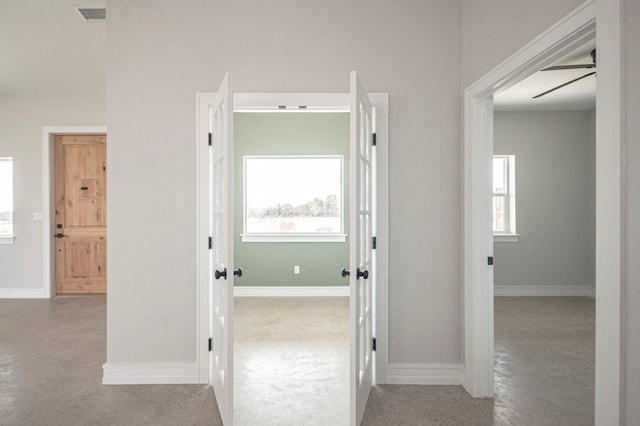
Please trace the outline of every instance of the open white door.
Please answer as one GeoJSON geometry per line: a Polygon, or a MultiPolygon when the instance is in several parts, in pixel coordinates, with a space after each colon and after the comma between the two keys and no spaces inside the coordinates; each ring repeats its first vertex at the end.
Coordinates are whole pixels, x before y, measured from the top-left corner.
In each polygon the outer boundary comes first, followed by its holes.
{"type": "Polygon", "coordinates": [[[233,425],[233,285],[234,281],[233,260],[233,149],[233,94],[231,90],[229,73],[224,79],[209,110],[210,166],[210,245],[210,271],[209,278],[211,299],[210,382],[212,384],[222,420],[225,425],[233,425]]]}
{"type": "Polygon", "coordinates": [[[375,182],[375,141],[374,137],[375,125],[374,110],[368,96],[355,71],[350,75],[350,234],[350,351],[350,425],[359,425],[362,419],[373,381],[373,348],[374,316],[373,312],[374,300],[375,268],[373,239],[375,230],[375,203],[373,198],[375,182]]]}

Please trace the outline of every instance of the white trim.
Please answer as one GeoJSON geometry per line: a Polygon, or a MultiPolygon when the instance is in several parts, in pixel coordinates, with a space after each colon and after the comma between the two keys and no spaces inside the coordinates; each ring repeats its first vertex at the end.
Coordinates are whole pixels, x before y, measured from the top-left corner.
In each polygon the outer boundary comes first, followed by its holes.
{"type": "Polygon", "coordinates": [[[43,184],[42,197],[42,207],[43,217],[42,224],[43,246],[43,282],[42,280],[43,297],[48,298],[55,296],[54,263],[51,259],[55,259],[53,239],[50,237],[54,234],[52,224],[54,221],[54,192],[52,187],[54,180],[54,170],[53,166],[54,154],[53,140],[55,135],[64,134],[106,134],[107,130],[106,126],[42,126],[42,180],[43,184]]]}
{"type": "Polygon", "coordinates": [[[511,297],[562,297],[566,296],[581,297],[588,297],[595,298],[595,287],[591,286],[573,285],[496,285],[494,288],[494,296],[511,297]]]}
{"type": "Polygon", "coordinates": [[[15,242],[16,236],[14,235],[2,235],[4,236],[0,236],[0,245],[13,245],[15,242]]]}
{"type": "Polygon", "coordinates": [[[282,233],[280,234],[241,234],[242,242],[260,242],[258,243],[271,242],[283,243],[296,242],[308,243],[313,242],[346,242],[347,234],[286,234],[282,233]]]}
{"type": "Polygon", "coordinates": [[[493,254],[493,236],[488,218],[490,186],[489,160],[493,145],[493,113],[492,96],[563,56],[578,46],[595,37],[599,56],[596,118],[597,122],[596,151],[596,321],[595,425],[620,424],[622,408],[621,395],[622,378],[621,359],[621,305],[623,270],[623,197],[624,190],[622,145],[621,41],[621,0],[588,0],[464,91],[464,304],[465,389],[474,397],[491,397],[493,392],[493,271],[487,264],[487,257],[493,254]]]}
{"type": "Polygon", "coordinates": [[[47,297],[44,294],[43,289],[39,288],[30,288],[26,289],[16,288],[0,288],[0,299],[32,299],[43,298],[47,297]]]}
{"type": "Polygon", "coordinates": [[[237,297],[349,297],[349,286],[234,286],[234,296],[237,297]]]}
{"type": "Polygon", "coordinates": [[[509,243],[518,242],[521,235],[519,234],[493,234],[493,242],[496,243],[509,243]]]}
{"type": "MultiPolygon", "coordinates": [[[[196,204],[196,272],[197,276],[196,305],[196,359],[199,383],[208,383],[209,360],[208,349],[209,324],[208,241],[209,174],[208,165],[208,105],[216,94],[210,93],[196,93],[196,171],[197,175],[196,204]]],[[[375,357],[377,383],[386,383],[386,372],[388,360],[388,310],[389,251],[389,93],[370,93],[369,97],[376,108],[377,158],[378,215],[377,224],[377,282],[376,329],[377,349],[375,357]]],[[[234,111],[279,104],[278,99],[286,99],[287,105],[315,105],[325,109],[349,111],[349,93],[235,93],[234,98],[234,111]]]]}
{"type": "Polygon", "coordinates": [[[390,384],[407,385],[463,385],[464,367],[460,364],[405,364],[393,363],[388,365],[387,370],[387,379],[386,383],[390,384]]]}
{"type": "Polygon", "coordinates": [[[198,380],[197,367],[196,363],[104,363],[102,385],[129,385],[152,384],[197,384],[198,380]]]}

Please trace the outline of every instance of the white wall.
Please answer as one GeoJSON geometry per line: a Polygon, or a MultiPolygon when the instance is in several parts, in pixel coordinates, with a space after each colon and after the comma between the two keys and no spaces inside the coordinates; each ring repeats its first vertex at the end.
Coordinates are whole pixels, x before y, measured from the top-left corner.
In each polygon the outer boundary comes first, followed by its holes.
{"type": "Polygon", "coordinates": [[[626,365],[624,390],[626,398],[625,411],[627,426],[640,424],[640,355],[640,119],[640,80],[640,50],[637,43],[640,38],[640,3],[636,0],[624,0],[624,73],[625,77],[623,91],[627,95],[623,107],[626,114],[625,128],[626,134],[626,200],[627,204],[626,215],[626,285],[623,298],[625,307],[623,319],[625,320],[624,364],[626,365]]]}
{"type": "Polygon", "coordinates": [[[348,90],[348,71],[357,69],[369,90],[391,93],[390,139],[390,276],[390,361],[396,363],[459,363],[461,359],[461,241],[460,58],[460,10],[458,2],[426,1],[342,1],[304,2],[296,1],[194,2],[190,8],[179,2],[110,0],[109,4],[108,36],[107,103],[109,135],[109,249],[108,362],[188,362],[195,361],[195,92],[215,91],[226,70],[233,71],[237,91],[292,91],[331,92],[348,90]]]}
{"type": "MultiPolygon", "coordinates": [[[[547,286],[554,286],[556,291],[562,286],[578,287],[572,292],[566,290],[568,294],[586,294],[595,287],[595,115],[594,110],[569,112],[496,112],[494,118],[494,154],[512,154],[516,156],[516,198],[517,232],[521,235],[518,242],[494,242],[494,282],[497,292],[504,286],[518,286],[527,294],[523,286],[547,286]]],[[[559,294],[550,289],[548,295],[559,294]]],[[[530,294],[541,294],[537,291],[530,294]]]]}
{"type": "MultiPolygon", "coordinates": [[[[637,402],[640,398],[640,223],[640,126],[640,95],[640,82],[637,78],[640,73],[640,52],[635,41],[640,39],[640,29],[637,24],[640,19],[640,3],[636,0],[623,0],[623,43],[624,53],[622,94],[626,94],[622,108],[626,119],[624,125],[624,155],[626,159],[625,225],[623,254],[624,276],[623,317],[624,327],[622,331],[624,379],[623,392],[626,425],[640,424],[640,406],[637,402]]],[[[462,46],[462,88],[466,87],[510,55],[527,42],[581,3],[580,0],[505,1],[501,0],[462,0],[462,25],[463,29],[462,46]]]]}
{"type": "Polygon", "coordinates": [[[25,290],[41,289],[43,273],[42,222],[33,220],[33,213],[43,212],[42,197],[42,126],[87,125],[104,125],[106,121],[104,91],[100,89],[95,96],[75,97],[8,96],[4,95],[0,97],[0,156],[14,156],[14,232],[17,237],[14,245],[0,245],[0,297],[9,293],[23,294],[25,290]]]}
{"type": "MultiPolygon", "coordinates": [[[[233,70],[239,91],[347,91],[347,71],[358,68],[371,91],[388,91],[391,95],[391,275],[390,290],[391,362],[456,363],[461,360],[461,193],[460,106],[461,90],[580,4],[580,0],[505,1],[501,0],[461,0],[461,11],[458,2],[423,1],[375,2],[356,1],[294,2],[194,2],[193,7],[168,2],[111,0],[109,4],[107,77],[110,174],[110,289],[108,315],[108,358],[109,362],[192,361],[195,356],[195,249],[194,92],[215,90],[225,70],[233,70]]],[[[634,402],[640,393],[640,341],[637,329],[640,300],[640,242],[637,219],[640,215],[640,171],[640,133],[638,96],[629,96],[626,101],[627,176],[626,301],[627,420],[629,424],[640,423],[640,408],[634,402]]],[[[633,41],[640,38],[636,23],[640,17],[639,5],[634,0],[625,0],[626,75],[640,76],[640,55],[633,41]]],[[[625,85],[628,93],[638,93],[638,80],[627,78],[625,85]]]]}

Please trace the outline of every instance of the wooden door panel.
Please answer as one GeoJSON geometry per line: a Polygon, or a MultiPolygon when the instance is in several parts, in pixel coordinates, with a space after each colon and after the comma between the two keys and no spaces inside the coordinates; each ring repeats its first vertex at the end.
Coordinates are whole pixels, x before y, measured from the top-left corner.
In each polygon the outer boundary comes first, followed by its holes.
{"type": "Polygon", "coordinates": [[[89,240],[77,240],[66,242],[65,247],[66,252],[65,261],[65,277],[72,278],[105,277],[106,243],[89,240]]]}
{"type": "Polygon", "coordinates": [[[106,293],[106,135],[57,135],[55,139],[56,235],[60,237],[56,239],[56,285],[57,293],[106,293]]]}

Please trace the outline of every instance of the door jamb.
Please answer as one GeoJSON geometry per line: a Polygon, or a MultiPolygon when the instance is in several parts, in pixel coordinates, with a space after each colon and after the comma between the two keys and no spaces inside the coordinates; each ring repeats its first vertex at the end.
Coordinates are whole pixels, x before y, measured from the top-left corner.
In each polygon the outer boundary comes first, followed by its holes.
{"type": "Polygon", "coordinates": [[[622,299],[623,289],[624,228],[622,217],[624,210],[624,167],[622,147],[621,32],[621,0],[588,0],[464,91],[464,301],[465,389],[475,397],[493,397],[493,282],[486,258],[494,253],[490,214],[490,165],[493,141],[493,94],[512,85],[559,58],[595,35],[599,58],[596,117],[597,124],[596,139],[596,322],[595,425],[621,424],[623,414],[621,392],[623,382],[621,354],[622,299]]]}
{"type": "MultiPolygon", "coordinates": [[[[375,371],[376,383],[386,383],[388,360],[388,293],[389,271],[389,141],[389,93],[369,93],[369,97],[376,108],[377,154],[377,246],[376,250],[377,266],[376,311],[375,326],[377,345],[375,356],[375,371]]],[[[196,93],[196,171],[197,175],[196,212],[196,275],[197,279],[196,298],[196,361],[199,383],[207,384],[209,380],[208,342],[209,334],[208,231],[209,190],[208,139],[208,106],[215,93],[196,93]]],[[[349,111],[349,97],[347,93],[235,93],[234,100],[241,101],[243,105],[262,108],[266,105],[280,105],[271,100],[284,97],[293,105],[309,105],[309,110],[313,110],[312,106],[317,105],[322,110],[344,106],[345,111],[349,111]]]]}
{"type": "Polygon", "coordinates": [[[55,152],[53,144],[56,135],[64,135],[81,134],[85,135],[100,134],[107,134],[107,126],[42,126],[42,211],[43,220],[42,227],[43,251],[43,268],[42,293],[44,298],[50,298],[56,296],[55,281],[55,262],[51,261],[55,258],[55,245],[53,239],[51,238],[54,233],[54,229],[52,225],[55,221],[55,191],[53,190],[54,178],[54,162],[55,152]]]}

